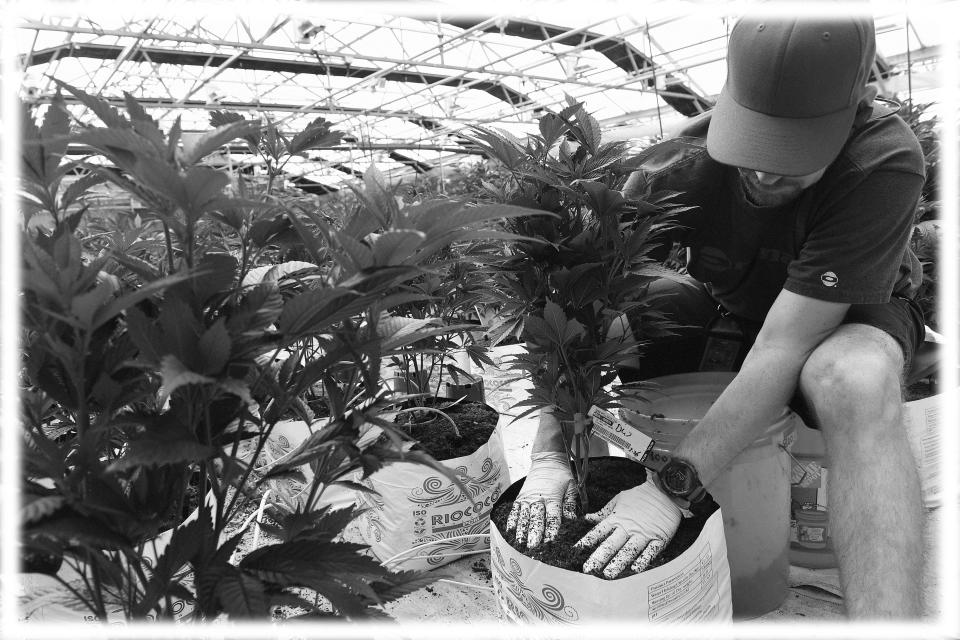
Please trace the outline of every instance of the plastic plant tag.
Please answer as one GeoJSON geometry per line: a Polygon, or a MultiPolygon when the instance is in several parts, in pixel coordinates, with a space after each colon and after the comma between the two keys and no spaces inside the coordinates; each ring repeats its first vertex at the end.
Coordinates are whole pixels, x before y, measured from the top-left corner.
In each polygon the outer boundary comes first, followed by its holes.
{"type": "Polygon", "coordinates": [[[640,430],[624,422],[612,413],[594,405],[589,409],[588,414],[593,420],[593,428],[592,433],[602,439],[622,449],[627,456],[639,462],[643,462],[646,455],[654,445],[654,441],[640,430]]]}

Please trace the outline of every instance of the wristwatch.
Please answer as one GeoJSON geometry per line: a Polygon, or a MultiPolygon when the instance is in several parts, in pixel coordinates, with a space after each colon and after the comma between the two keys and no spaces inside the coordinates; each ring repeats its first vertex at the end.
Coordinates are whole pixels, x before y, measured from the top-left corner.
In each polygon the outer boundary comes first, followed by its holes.
{"type": "Polygon", "coordinates": [[[672,457],[658,472],[658,478],[661,489],[668,495],[673,498],[686,501],[693,506],[706,498],[707,493],[694,466],[686,458],[672,457]]]}

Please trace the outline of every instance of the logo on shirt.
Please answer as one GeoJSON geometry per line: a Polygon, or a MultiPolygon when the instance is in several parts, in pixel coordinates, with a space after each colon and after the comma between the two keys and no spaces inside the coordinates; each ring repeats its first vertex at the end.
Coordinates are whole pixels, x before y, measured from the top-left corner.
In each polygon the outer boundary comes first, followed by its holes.
{"type": "Polygon", "coordinates": [[[824,286],[829,287],[835,287],[838,283],[838,278],[836,274],[832,271],[828,271],[821,275],[821,282],[824,286]]]}

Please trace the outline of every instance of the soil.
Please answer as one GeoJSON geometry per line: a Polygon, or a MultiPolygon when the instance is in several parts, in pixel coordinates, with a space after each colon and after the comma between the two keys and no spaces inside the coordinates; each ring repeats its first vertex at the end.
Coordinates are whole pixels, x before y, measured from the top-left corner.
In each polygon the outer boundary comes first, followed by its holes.
{"type": "MultiPolygon", "coordinates": [[[[625,458],[604,457],[591,460],[587,485],[588,498],[591,511],[597,511],[618,493],[643,483],[646,478],[646,470],[640,464],[625,458]]],[[[504,536],[512,547],[526,556],[555,567],[580,572],[584,563],[592,553],[592,549],[580,550],[573,546],[595,525],[582,517],[562,522],[557,537],[549,543],[543,543],[532,551],[504,536]]],[[[676,558],[695,542],[709,516],[718,508],[714,502],[701,513],[681,520],[679,528],[671,541],[647,569],[660,566],[676,558]]],[[[505,532],[507,519],[515,498],[521,486],[519,482],[511,486],[495,506],[491,514],[491,520],[502,534],[505,532]]],[[[619,578],[627,577],[635,574],[627,569],[619,578]]]]}
{"type": "Polygon", "coordinates": [[[434,408],[442,410],[454,421],[460,433],[459,438],[449,423],[434,412],[411,412],[398,414],[394,420],[400,430],[418,441],[414,449],[422,449],[438,460],[446,460],[471,454],[488,441],[499,421],[499,412],[485,404],[471,401],[463,401],[448,407],[448,401],[441,400],[434,408]],[[427,419],[421,423],[419,419],[427,419]]]}

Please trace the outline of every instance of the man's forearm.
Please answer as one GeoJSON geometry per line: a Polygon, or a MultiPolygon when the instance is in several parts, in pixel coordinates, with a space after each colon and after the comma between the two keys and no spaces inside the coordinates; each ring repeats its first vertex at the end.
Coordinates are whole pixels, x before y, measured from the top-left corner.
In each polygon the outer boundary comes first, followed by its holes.
{"type": "Polygon", "coordinates": [[[755,347],[748,356],[736,377],[699,422],[676,448],[675,455],[686,458],[694,464],[704,485],[712,482],[729,463],[755,440],[781,413],[790,401],[807,355],[788,352],[782,349],[755,347]]]}

